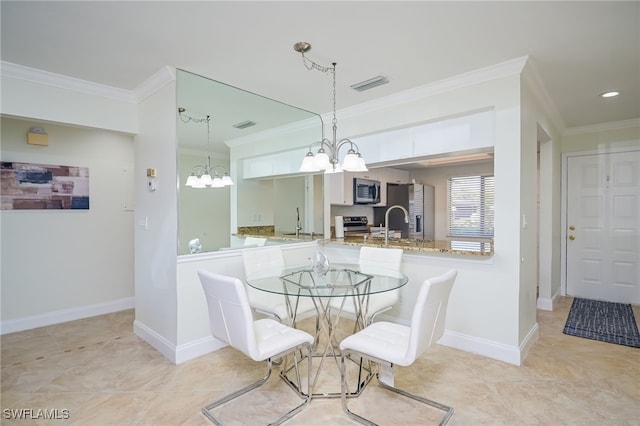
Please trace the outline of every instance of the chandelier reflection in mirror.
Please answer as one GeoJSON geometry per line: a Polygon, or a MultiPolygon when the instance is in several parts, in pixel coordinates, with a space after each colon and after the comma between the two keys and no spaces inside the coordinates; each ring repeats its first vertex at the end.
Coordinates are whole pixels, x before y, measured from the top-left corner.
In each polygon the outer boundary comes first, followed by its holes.
{"type": "Polygon", "coordinates": [[[184,185],[194,188],[205,188],[209,187],[216,188],[220,188],[234,184],[226,169],[222,166],[211,166],[211,149],[210,130],[211,118],[208,114],[205,118],[197,118],[187,115],[185,108],[179,107],[178,110],[180,120],[184,123],[206,123],[207,127],[207,161],[206,165],[197,165],[192,167],[191,172],[184,185]],[[220,175],[217,171],[222,170],[220,175]]]}
{"type": "Polygon", "coordinates": [[[304,42],[299,42],[294,45],[294,50],[301,53],[304,66],[309,70],[316,70],[326,73],[331,73],[333,81],[333,102],[332,141],[324,137],[321,141],[313,142],[309,147],[308,152],[304,158],[299,171],[306,172],[316,172],[324,170],[327,173],[335,173],[345,171],[366,171],[368,170],[356,144],[349,139],[343,139],[338,142],[337,137],[336,96],[336,63],[334,62],[331,67],[324,67],[305,57],[305,53],[311,49],[311,44],[304,42]],[[341,148],[348,146],[348,150],[341,165],[339,159],[339,152],[341,148]],[[313,152],[313,148],[319,146],[315,155],[313,152]]]}

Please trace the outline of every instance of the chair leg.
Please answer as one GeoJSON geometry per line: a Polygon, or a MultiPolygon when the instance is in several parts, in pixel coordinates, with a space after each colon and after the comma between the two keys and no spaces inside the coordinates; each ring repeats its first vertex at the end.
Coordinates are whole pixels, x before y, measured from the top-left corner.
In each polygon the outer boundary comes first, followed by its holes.
{"type": "MultiPolygon", "coordinates": [[[[223,426],[223,424],[213,415],[212,410],[265,384],[270,378],[272,370],[272,359],[267,359],[268,369],[266,375],[261,379],[208,405],[202,408],[202,412],[211,422],[218,426],[223,426]]],[[[279,425],[292,417],[308,405],[310,401],[311,389],[310,385],[311,381],[311,371],[312,367],[311,360],[311,344],[305,344],[304,346],[308,352],[308,374],[307,385],[308,383],[307,395],[302,403],[294,408],[274,422],[268,425],[279,425]]],[[[295,351],[299,349],[297,346],[294,351],[294,357],[295,355],[295,351]]],[[[283,357],[285,353],[278,355],[283,357]]],[[[297,365],[297,359],[295,361],[297,365]]]]}
{"type": "MultiPolygon", "coordinates": [[[[380,380],[379,375],[376,375],[379,385],[383,388],[415,400],[443,411],[446,411],[438,426],[442,426],[446,425],[453,415],[455,409],[437,402],[408,392],[385,383],[380,380]]],[[[377,426],[377,424],[349,410],[347,403],[346,392],[346,373],[345,358],[353,353],[359,356],[363,355],[348,351],[344,351],[341,358],[341,392],[342,406],[345,413],[348,416],[362,424],[373,426],[377,426]]]]}
{"type": "Polygon", "coordinates": [[[365,418],[358,415],[349,410],[347,403],[347,399],[346,394],[347,394],[346,373],[346,367],[345,363],[346,355],[344,352],[341,357],[340,369],[341,375],[341,396],[342,406],[345,413],[351,418],[362,424],[373,426],[377,426],[377,424],[372,422],[365,418]]]}
{"type": "Polygon", "coordinates": [[[219,422],[211,412],[215,408],[242,395],[247,393],[252,390],[259,387],[268,381],[271,375],[272,367],[272,363],[270,358],[267,362],[268,364],[268,370],[266,375],[262,379],[255,382],[222,398],[206,406],[202,410],[203,414],[210,420],[215,424],[219,426],[223,426],[223,423],[219,422]]]}
{"type": "Polygon", "coordinates": [[[380,386],[386,389],[415,400],[431,406],[446,412],[439,424],[441,426],[445,426],[453,415],[454,411],[453,408],[423,397],[410,393],[406,391],[387,384],[379,380],[378,381],[380,386]]]}

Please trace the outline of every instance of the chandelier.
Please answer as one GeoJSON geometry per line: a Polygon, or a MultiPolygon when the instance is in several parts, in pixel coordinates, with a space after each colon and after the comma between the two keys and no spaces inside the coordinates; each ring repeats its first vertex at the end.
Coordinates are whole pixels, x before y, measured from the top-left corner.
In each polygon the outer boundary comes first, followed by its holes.
{"type": "Polygon", "coordinates": [[[327,173],[335,173],[345,171],[353,171],[355,172],[368,170],[356,144],[349,139],[337,140],[336,96],[336,62],[332,63],[332,67],[324,67],[305,57],[305,53],[311,49],[311,44],[304,42],[299,42],[294,45],[294,50],[301,53],[304,66],[309,70],[316,70],[326,73],[331,72],[333,81],[333,102],[332,141],[324,137],[324,128],[323,131],[323,139],[312,143],[309,147],[309,149],[301,164],[299,171],[306,172],[316,172],[324,170],[327,173]],[[340,165],[339,152],[342,147],[349,147],[342,163],[340,165]],[[313,152],[314,147],[319,147],[315,155],[313,152]]]}
{"type": "Polygon", "coordinates": [[[220,188],[234,184],[226,169],[222,166],[211,166],[211,152],[210,129],[211,118],[208,114],[205,118],[196,118],[185,114],[186,110],[179,106],[178,111],[180,120],[185,123],[193,122],[196,123],[201,123],[205,122],[207,126],[207,161],[206,165],[197,165],[192,167],[191,172],[185,183],[185,186],[196,188],[205,188],[209,187],[220,188]],[[219,175],[217,171],[222,170],[219,175]]]}

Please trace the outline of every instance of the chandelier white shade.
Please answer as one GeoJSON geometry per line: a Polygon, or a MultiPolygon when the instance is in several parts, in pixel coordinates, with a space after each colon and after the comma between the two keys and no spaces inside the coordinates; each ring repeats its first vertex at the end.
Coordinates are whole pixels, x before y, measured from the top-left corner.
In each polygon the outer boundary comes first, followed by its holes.
{"type": "Polygon", "coordinates": [[[324,171],[326,173],[336,173],[344,171],[368,171],[364,160],[360,154],[358,146],[354,142],[349,139],[343,139],[338,142],[337,135],[336,100],[336,63],[332,63],[332,67],[323,67],[305,57],[305,53],[311,49],[311,44],[304,42],[299,42],[294,45],[294,49],[302,55],[303,63],[308,70],[317,70],[325,73],[331,72],[333,80],[333,109],[332,132],[332,139],[324,138],[320,141],[315,142],[310,145],[307,153],[303,159],[299,171],[304,172],[315,172],[324,171]],[[348,147],[346,154],[341,164],[339,158],[340,150],[344,147],[348,147]],[[317,148],[316,154],[312,151],[317,148]]]}
{"type": "Polygon", "coordinates": [[[220,188],[234,184],[226,169],[222,166],[211,166],[210,137],[210,126],[211,118],[208,114],[205,118],[200,119],[189,116],[185,114],[186,109],[179,107],[178,111],[181,121],[185,123],[192,122],[197,123],[206,122],[207,128],[207,163],[204,165],[196,165],[192,167],[191,172],[186,181],[185,186],[199,189],[211,187],[214,188],[220,188]],[[218,175],[218,169],[223,170],[218,175]]]}

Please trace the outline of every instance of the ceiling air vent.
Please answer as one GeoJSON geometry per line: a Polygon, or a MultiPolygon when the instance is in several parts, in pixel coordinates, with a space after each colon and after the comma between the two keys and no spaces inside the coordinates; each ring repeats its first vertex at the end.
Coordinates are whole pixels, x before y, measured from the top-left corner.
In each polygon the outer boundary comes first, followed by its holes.
{"type": "Polygon", "coordinates": [[[350,87],[355,90],[360,92],[385,84],[389,83],[388,78],[383,76],[377,76],[370,79],[351,85],[350,87]]]}
{"type": "Polygon", "coordinates": [[[248,120],[233,125],[234,128],[241,129],[245,129],[249,127],[254,126],[256,123],[252,121],[248,120]]]}

